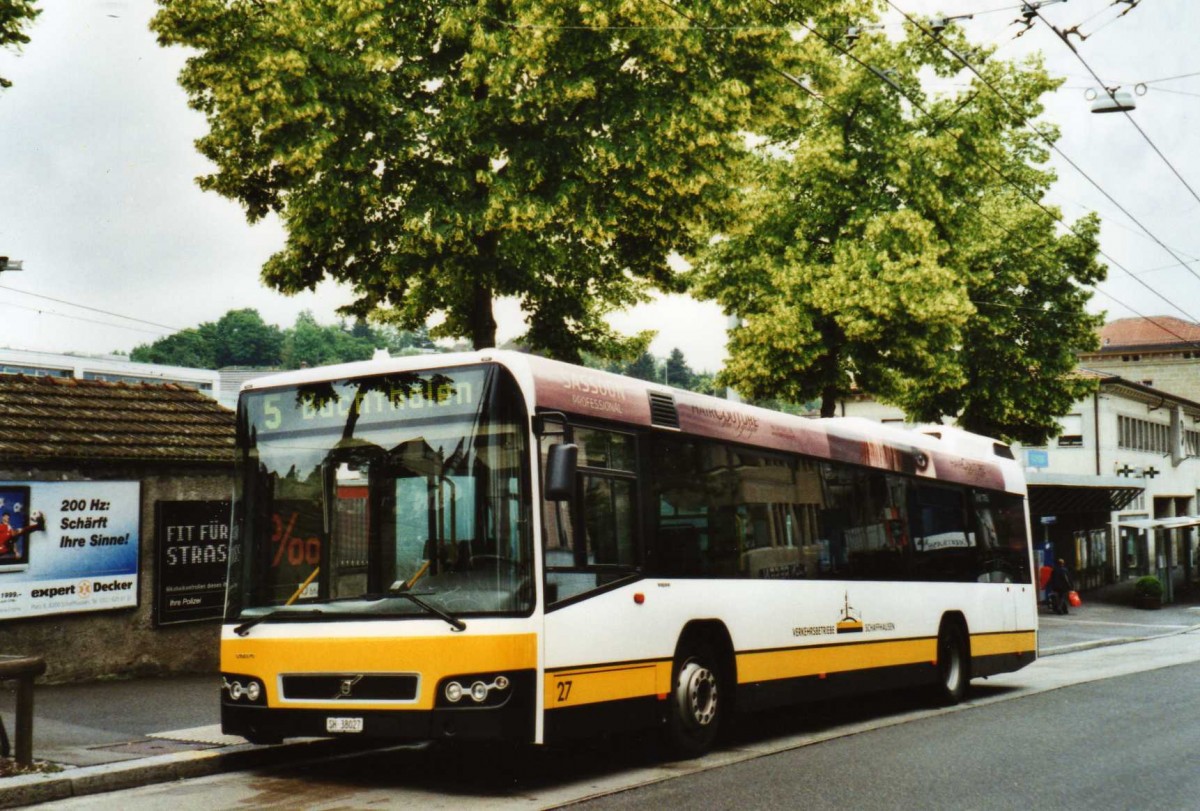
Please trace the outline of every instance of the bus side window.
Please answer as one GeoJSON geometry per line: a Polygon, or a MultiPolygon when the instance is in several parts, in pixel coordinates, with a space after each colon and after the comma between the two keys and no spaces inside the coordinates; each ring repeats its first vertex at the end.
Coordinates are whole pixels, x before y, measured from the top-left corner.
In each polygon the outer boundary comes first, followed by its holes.
{"type": "Polygon", "coordinates": [[[910,489],[909,518],[915,556],[915,573],[918,580],[949,582],[973,582],[978,576],[978,558],[975,533],[968,533],[963,489],[958,488],[921,483],[910,489]]]}
{"type": "Polygon", "coordinates": [[[1018,496],[1002,493],[974,491],[973,500],[976,535],[979,539],[980,566],[977,579],[982,582],[1004,582],[1031,583],[1031,574],[1028,560],[1023,499],[1018,496]]]}
{"type": "MultiPolygon", "coordinates": [[[[552,603],[581,594],[624,576],[639,563],[636,529],[636,505],[635,440],[632,435],[596,429],[575,427],[574,440],[579,447],[577,496],[573,503],[543,501],[545,536],[544,542],[548,602],[552,603]]],[[[542,440],[543,468],[549,447],[557,438],[548,436],[542,440]]]]}

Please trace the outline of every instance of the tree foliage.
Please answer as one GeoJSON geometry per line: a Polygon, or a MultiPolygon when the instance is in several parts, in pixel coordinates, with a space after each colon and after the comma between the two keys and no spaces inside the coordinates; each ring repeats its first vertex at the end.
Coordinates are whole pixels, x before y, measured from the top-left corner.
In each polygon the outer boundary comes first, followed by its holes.
{"type": "Polygon", "coordinates": [[[661,377],[656,359],[648,352],[644,352],[623,368],[622,373],[630,377],[648,381],[661,382],[661,377]]]}
{"type": "Polygon", "coordinates": [[[320,325],[311,312],[302,312],[292,327],[284,329],[265,323],[256,309],[231,310],[215,322],[206,322],[195,328],[186,329],[148,345],[137,346],[130,355],[135,361],[214,369],[235,366],[290,369],[369,359],[377,349],[387,349],[389,353],[399,355],[438,351],[425,329],[414,331],[399,331],[389,327],[374,327],[361,320],[349,326],[344,324],[320,325]]]}
{"type": "MultiPolygon", "coordinates": [[[[804,71],[788,22],[798,12],[770,3],[748,10],[733,0],[683,0],[667,3],[616,0],[466,0],[456,3],[396,2],[392,0],[162,0],[152,25],[163,45],[187,47],[191,53],[180,79],[193,107],[206,115],[210,130],[196,145],[217,167],[200,185],[242,203],[251,222],[276,213],[288,231],[287,245],[262,268],[265,281],[286,293],[309,289],[327,277],[350,285],[357,297],[347,312],[360,316],[385,314],[401,327],[415,328],[433,312],[445,315],[437,335],[469,338],[476,348],[495,345],[494,297],[518,298],[530,324],[522,342],[532,350],[573,361],[585,351],[607,356],[630,353],[603,318],[611,309],[644,300],[651,289],[678,289],[680,283],[665,261],[671,250],[693,250],[695,221],[720,221],[734,191],[727,174],[744,149],[744,132],[769,128],[773,117],[790,111],[796,89],[780,78],[779,70],[804,71]]],[[[808,4],[808,14],[834,6],[844,23],[861,1],[836,4],[823,0],[808,4]]]]}
{"type": "Polygon", "coordinates": [[[737,222],[695,259],[694,282],[699,293],[715,298],[743,321],[730,337],[730,360],[720,380],[752,399],[820,400],[823,416],[833,416],[837,400],[856,390],[895,404],[923,421],[956,415],[964,427],[1012,440],[1039,441],[1054,431],[1054,420],[1088,384],[1070,376],[1075,351],[1090,348],[1097,319],[1084,311],[1088,295],[1080,288],[1101,280],[1094,220],[1077,222],[1074,233],[1058,236],[1053,218],[1029,200],[1041,198],[1052,181],[1044,146],[1022,122],[1041,114],[1040,96],[1057,86],[1036,59],[1014,64],[993,58],[990,50],[972,50],[952,28],[942,35],[959,53],[970,52],[989,82],[1019,111],[1018,115],[934,41],[911,27],[902,40],[868,32],[853,47],[853,59],[818,35],[805,38],[810,96],[789,125],[770,132],[748,168],[737,222]],[[931,79],[970,81],[967,90],[941,94],[930,93],[931,79]]]}
{"type": "Polygon", "coordinates": [[[229,311],[216,322],[206,322],[193,329],[186,329],[148,345],[137,346],[131,354],[131,360],[212,369],[230,366],[247,366],[270,367],[279,365],[284,337],[279,327],[266,324],[255,309],[246,308],[229,311]]]}
{"type": "MultiPolygon", "coordinates": [[[[26,26],[30,23],[40,14],[41,10],[36,7],[34,0],[0,0],[0,47],[12,47],[17,48],[29,42],[29,38],[25,31],[26,26]]],[[[8,88],[13,84],[9,80],[0,75],[0,88],[8,88]]]]}
{"type": "Polygon", "coordinates": [[[696,381],[697,375],[690,367],[681,349],[675,346],[664,362],[664,382],[672,386],[685,389],[692,389],[696,381]]]}
{"type": "Polygon", "coordinates": [[[644,380],[662,383],[674,387],[702,393],[719,395],[723,393],[715,384],[713,374],[705,372],[696,372],[692,370],[680,348],[673,348],[666,359],[655,357],[647,348],[631,359],[625,360],[608,360],[594,356],[584,356],[583,363],[587,366],[644,380]]]}

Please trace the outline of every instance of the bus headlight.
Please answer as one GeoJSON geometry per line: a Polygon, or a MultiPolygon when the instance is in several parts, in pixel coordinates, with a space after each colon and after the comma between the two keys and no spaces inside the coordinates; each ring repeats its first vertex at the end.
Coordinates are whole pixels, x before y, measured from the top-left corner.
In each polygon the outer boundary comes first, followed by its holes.
{"type": "Polygon", "coordinates": [[[224,701],[235,704],[248,704],[261,705],[265,704],[265,689],[261,681],[253,677],[235,674],[222,674],[222,691],[224,701]]]}
{"type": "Polygon", "coordinates": [[[495,707],[507,702],[512,692],[510,688],[511,678],[504,674],[478,674],[469,676],[457,676],[443,681],[440,692],[442,705],[458,705],[468,695],[472,701],[466,706],[495,707]]]}

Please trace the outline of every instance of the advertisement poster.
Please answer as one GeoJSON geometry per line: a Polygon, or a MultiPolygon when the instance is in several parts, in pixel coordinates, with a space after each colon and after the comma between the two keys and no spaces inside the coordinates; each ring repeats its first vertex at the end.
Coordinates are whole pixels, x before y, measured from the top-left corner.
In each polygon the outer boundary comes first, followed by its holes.
{"type": "Polygon", "coordinates": [[[136,607],[138,598],[140,482],[0,482],[0,619],[136,607]]]}
{"type": "Polygon", "coordinates": [[[227,501],[159,501],[156,505],[156,530],[157,546],[155,624],[160,625],[215,619],[223,615],[231,513],[231,504],[227,501]]]}

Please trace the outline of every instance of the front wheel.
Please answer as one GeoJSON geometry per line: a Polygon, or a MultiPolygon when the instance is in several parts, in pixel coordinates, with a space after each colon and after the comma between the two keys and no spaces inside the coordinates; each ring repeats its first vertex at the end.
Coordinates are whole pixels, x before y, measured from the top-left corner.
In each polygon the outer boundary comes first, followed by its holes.
{"type": "Polygon", "coordinates": [[[667,742],[673,754],[686,758],[701,756],[711,748],[716,739],[724,713],[724,699],[720,676],[711,652],[706,646],[697,646],[683,652],[677,659],[673,668],[673,688],[668,697],[667,742]]]}
{"type": "Polygon", "coordinates": [[[948,622],[943,625],[939,634],[937,646],[937,667],[939,679],[937,689],[937,696],[940,703],[948,705],[957,704],[964,699],[968,691],[970,679],[970,666],[969,645],[965,631],[959,623],[948,622]]]}

